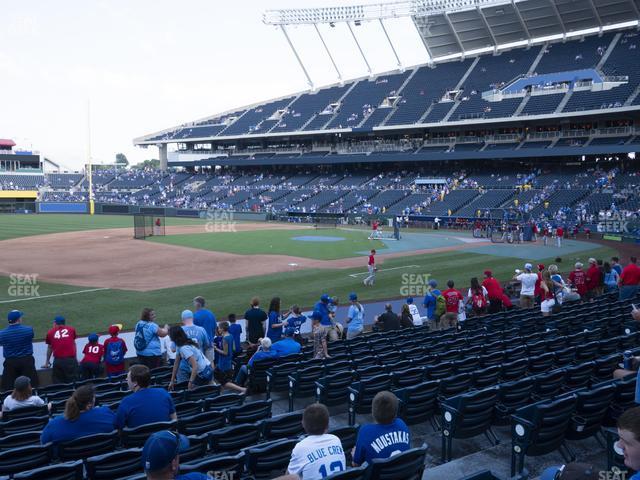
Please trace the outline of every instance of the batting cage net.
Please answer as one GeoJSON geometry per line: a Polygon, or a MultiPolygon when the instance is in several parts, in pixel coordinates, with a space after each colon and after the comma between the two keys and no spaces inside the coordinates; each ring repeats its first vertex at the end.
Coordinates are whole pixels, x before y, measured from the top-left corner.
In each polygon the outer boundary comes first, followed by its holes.
{"type": "Polygon", "coordinates": [[[153,236],[165,236],[165,217],[161,215],[134,214],[134,239],[144,239],[153,236]]]}

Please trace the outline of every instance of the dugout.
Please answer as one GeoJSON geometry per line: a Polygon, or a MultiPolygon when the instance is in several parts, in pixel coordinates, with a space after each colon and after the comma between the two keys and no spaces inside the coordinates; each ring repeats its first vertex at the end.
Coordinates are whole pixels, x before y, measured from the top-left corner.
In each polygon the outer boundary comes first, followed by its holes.
{"type": "Polygon", "coordinates": [[[36,209],[37,191],[30,191],[0,190],[0,213],[35,213],[36,209]]]}
{"type": "Polygon", "coordinates": [[[134,239],[146,239],[147,237],[158,236],[165,236],[166,219],[164,215],[156,214],[157,215],[145,214],[136,214],[133,216],[134,220],[134,239]]]}

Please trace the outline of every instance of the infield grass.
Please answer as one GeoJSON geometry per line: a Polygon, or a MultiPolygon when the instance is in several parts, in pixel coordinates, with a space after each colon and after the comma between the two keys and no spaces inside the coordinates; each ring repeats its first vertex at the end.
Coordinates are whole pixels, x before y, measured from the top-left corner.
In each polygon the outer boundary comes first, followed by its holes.
{"type": "Polygon", "coordinates": [[[299,230],[271,230],[228,232],[168,235],[163,237],[152,237],[148,240],[156,242],[214,251],[246,255],[267,254],[286,255],[323,260],[330,260],[353,257],[374,248],[382,253],[386,247],[382,241],[376,240],[368,240],[368,233],[361,231],[352,231],[340,229],[323,229],[319,230],[301,229],[299,230]],[[338,241],[308,241],[296,240],[295,237],[333,237],[342,239],[338,241]]]}

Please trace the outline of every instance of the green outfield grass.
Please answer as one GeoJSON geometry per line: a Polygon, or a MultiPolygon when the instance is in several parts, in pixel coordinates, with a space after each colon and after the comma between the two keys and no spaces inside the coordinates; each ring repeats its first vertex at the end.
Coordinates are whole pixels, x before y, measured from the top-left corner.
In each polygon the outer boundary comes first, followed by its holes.
{"type": "MultiPolygon", "coordinates": [[[[0,240],[15,238],[26,236],[74,231],[110,228],[133,228],[133,217],[128,215],[102,215],[58,214],[42,214],[38,215],[26,214],[1,214],[0,219],[0,240]]],[[[183,225],[204,224],[206,220],[184,218],[166,217],[166,224],[170,226],[175,225],[183,225]]]]}
{"type": "Polygon", "coordinates": [[[368,240],[368,232],[337,229],[323,229],[319,230],[302,229],[298,230],[270,230],[208,233],[169,235],[162,237],[151,237],[150,241],[215,251],[247,255],[258,254],[267,254],[288,255],[323,260],[329,260],[353,257],[362,252],[375,248],[381,252],[386,248],[383,242],[376,240],[368,240]],[[326,242],[298,241],[293,238],[302,236],[339,237],[345,239],[340,241],[326,242]]]}
{"type": "MultiPolygon", "coordinates": [[[[362,285],[363,275],[353,279],[349,274],[364,273],[364,268],[344,270],[326,270],[310,269],[235,280],[144,292],[108,290],[45,298],[45,296],[77,291],[84,288],[74,286],[39,283],[39,298],[24,302],[9,295],[9,277],[0,277],[0,310],[4,316],[9,309],[20,309],[26,313],[25,323],[34,326],[38,337],[42,338],[55,315],[63,313],[82,335],[93,331],[105,332],[109,324],[120,322],[130,329],[136,321],[140,310],[147,305],[156,309],[159,322],[178,322],[181,310],[191,307],[191,299],[197,295],[203,295],[218,318],[225,318],[228,313],[243,314],[252,296],[259,295],[266,306],[272,296],[281,296],[283,308],[295,303],[310,308],[324,291],[337,296],[345,303],[350,291],[356,291],[362,301],[388,299],[402,297],[408,274],[428,274],[443,286],[448,279],[454,279],[458,288],[467,289],[472,275],[481,278],[483,270],[490,268],[499,280],[506,281],[513,275],[514,268],[522,268],[522,260],[508,257],[500,257],[456,251],[436,254],[414,255],[387,260],[380,267],[375,287],[366,288],[362,285]],[[417,268],[405,268],[416,264],[417,268]]],[[[567,272],[578,258],[584,262],[590,257],[608,258],[616,252],[607,248],[597,248],[564,257],[560,268],[567,272]]],[[[555,257],[542,260],[546,264],[553,263],[555,257]]]]}

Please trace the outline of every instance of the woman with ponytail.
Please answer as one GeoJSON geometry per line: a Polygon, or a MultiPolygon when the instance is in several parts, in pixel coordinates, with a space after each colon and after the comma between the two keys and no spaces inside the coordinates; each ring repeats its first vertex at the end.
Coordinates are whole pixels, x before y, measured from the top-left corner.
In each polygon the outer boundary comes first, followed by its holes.
{"type": "Polygon", "coordinates": [[[115,414],[107,407],[94,407],[95,401],[95,390],[92,384],[88,384],[77,388],[71,397],[66,401],[64,414],[51,419],[41,434],[41,443],[55,443],[69,441],[78,438],[99,433],[108,433],[114,431],[115,414]]]}

